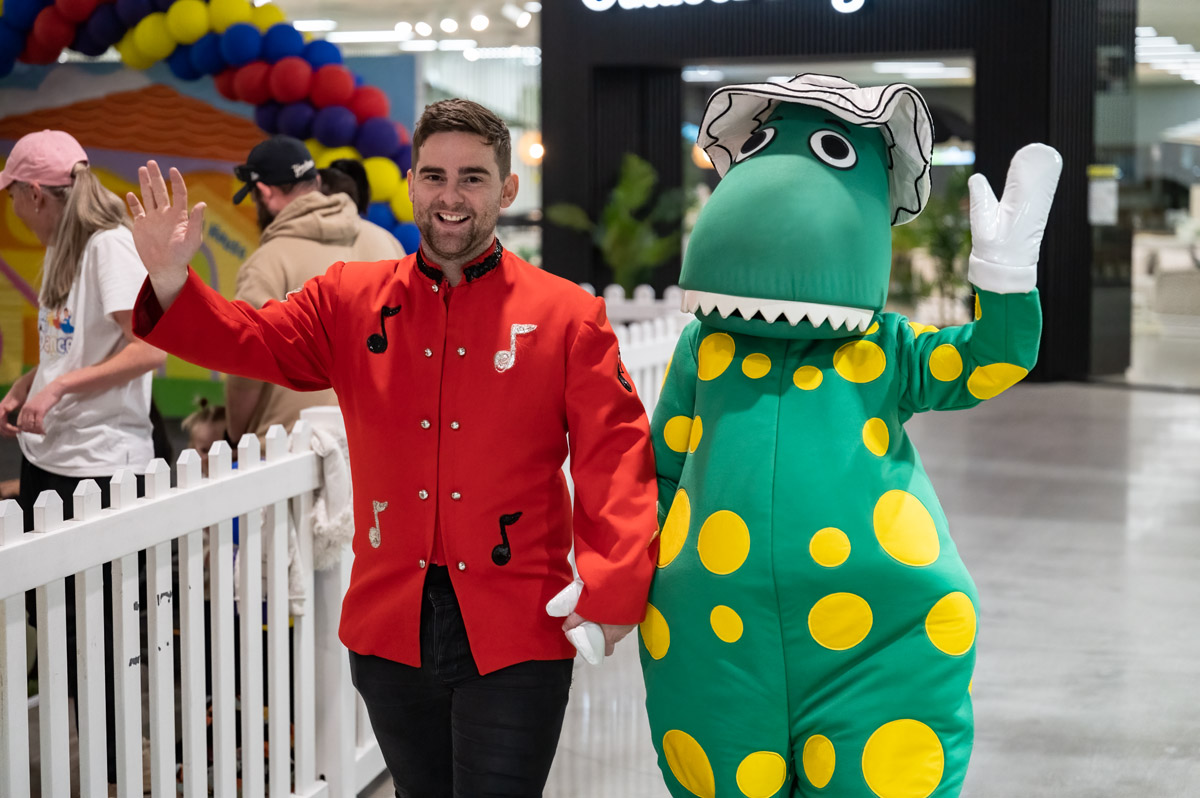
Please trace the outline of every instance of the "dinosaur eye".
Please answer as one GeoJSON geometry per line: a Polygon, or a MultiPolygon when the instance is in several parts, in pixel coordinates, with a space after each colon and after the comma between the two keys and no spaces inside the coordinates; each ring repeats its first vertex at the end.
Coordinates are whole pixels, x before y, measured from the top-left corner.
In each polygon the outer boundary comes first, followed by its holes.
{"type": "Polygon", "coordinates": [[[772,128],[761,128],[753,133],[743,144],[739,153],[734,159],[735,163],[741,162],[763,150],[773,139],[776,131],[772,128]]]}
{"type": "Polygon", "coordinates": [[[832,167],[843,170],[851,169],[857,163],[857,155],[853,146],[846,137],[839,133],[826,129],[822,129],[812,134],[809,140],[810,149],[822,162],[832,167]]]}

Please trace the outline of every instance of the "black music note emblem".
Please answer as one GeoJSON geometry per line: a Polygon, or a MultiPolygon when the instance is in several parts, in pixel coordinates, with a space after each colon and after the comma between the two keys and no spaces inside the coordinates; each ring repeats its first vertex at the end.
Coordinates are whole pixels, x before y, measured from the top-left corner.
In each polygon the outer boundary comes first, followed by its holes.
{"type": "Polygon", "coordinates": [[[499,521],[502,543],[495,546],[491,555],[494,563],[499,566],[507,565],[511,558],[511,549],[506,531],[507,526],[513,524],[521,518],[522,512],[511,513],[500,516],[499,521]]]}
{"type": "Polygon", "coordinates": [[[371,334],[367,340],[367,347],[369,351],[376,354],[380,354],[386,351],[388,344],[385,323],[386,318],[396,315],[400,311],[401,306],[392,307],[384,305],[381,309],[380,314],[380,319],[381,333],[371,334]]]}

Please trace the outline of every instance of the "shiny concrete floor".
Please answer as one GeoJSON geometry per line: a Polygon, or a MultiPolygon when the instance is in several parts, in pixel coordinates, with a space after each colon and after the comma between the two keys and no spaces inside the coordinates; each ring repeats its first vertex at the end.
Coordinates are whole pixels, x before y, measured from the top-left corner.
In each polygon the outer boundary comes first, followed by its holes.
{"type": "MultiPolygon", "coordinates": [[[[1200,610],[1200,396],[1072,384],[1021,386],[973,411],[922,415],[907,425],[945,506],[957,544],[978,585],[981,604],[978,665],[973,687],[978,737],[963,796],[970,798],[1162,798],[1200,795],[1200,634],[1196,633],[1200,610]]],[[[579,663],[560,748],[545,794],[550,798],[666,798],[646,726],[636,648],[631,637],[600,670],[579,663]]],[[[363,795],[379,798],[393,794],[382,780],[363,795]]]]}

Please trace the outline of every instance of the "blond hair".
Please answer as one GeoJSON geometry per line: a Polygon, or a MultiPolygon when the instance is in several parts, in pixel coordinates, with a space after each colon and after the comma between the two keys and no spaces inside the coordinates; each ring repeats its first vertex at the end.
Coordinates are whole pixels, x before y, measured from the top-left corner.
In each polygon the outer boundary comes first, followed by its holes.
{"type": "Polygon", "coordinates": [[[48,250],[43,266],[39,303],[44,307],[57,310],[63,306],[79,274],[83,252],[88,241],[96,232],[129,225],[124,204],[117,195],[102,185],[85,161],[75,164],[71,172],[72,184],[67,186],[43,186],[43,190],[61,200],[64,205],[63,212],[53,234],[53,244],[48,250]]]}

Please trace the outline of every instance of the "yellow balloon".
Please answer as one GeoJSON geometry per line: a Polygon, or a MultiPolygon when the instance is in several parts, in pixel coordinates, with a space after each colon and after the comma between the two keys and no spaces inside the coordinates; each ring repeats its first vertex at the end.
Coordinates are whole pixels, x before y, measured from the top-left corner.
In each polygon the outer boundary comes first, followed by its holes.
{"type": "Polygon", "coordinates": [[[264,33],[272,26],[286,21],[286,17],[282,9],[272,3],[266,3],[266,4],[252,8],[251,17],[251,23],[264,33]]]}
{"type": "Polygon", "coordinates": [[[401,176],[399,168],[391,159],[383,157],[372,157],[366,159],[363,164],[366,171],[370,188],[370,202],[389,201],[399,188],[401,181],[401,176]]]}
{"type": "Polygon", "coordinates": [[[343,159],[362,160],[362,156],[355,148],[347,146],[324,149],[319,156],[314,153],[314,159],[318,168],[326,168],[335,160],[343,159]]]}
{"type": "Polygon", "coordinates": [[[390,206],[396,219],[400,222],[410,222],[414,221],[413,205],[409,197],[407,180],[401,180],[398,188],[390,201],[390,206]]]}
{"type": "Polygon", "coordinates": [[[326,150],[326,147],[315,138],[309,138],[304,141],[305,145],[315,162],[319,162],[322,155],[326,150]]]}
{"type": "Polygon", "coordinates": [[[129,30],[115,46],[123,61],[131,69],[144,70],[153,65],[153,60],[150,59],[137,48],[135,41],[135,30],[129,30]]]}
{"type": "Polygon", "coordinates": [[[176,44],[168,29],[167,22],[167,15],[162,12],[154,12],[141,20],[134,28],[134,43],[138,51],[153,63],[165,59],[174,51],[176,44]]]}
{"type": "Polygon", "coordinates": [[[233,24],[244,22],[251,22],[253,9],[249,0],[213,0],[209,4],[209,16],[212,29],[218,33],[222,33],[233,24]]]}
{"type": "Polygon", "coordinates": [[[208,6],[201,0],[177,0],[166,13],[168,30],[172,38],[183,44],[193,44],[206,34],[210,28],[208,6]]]}

